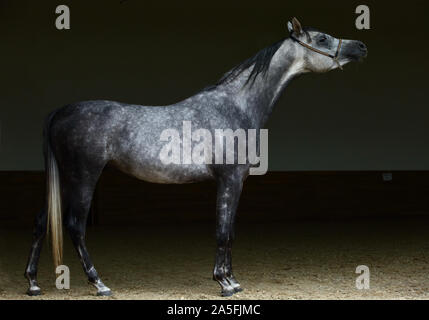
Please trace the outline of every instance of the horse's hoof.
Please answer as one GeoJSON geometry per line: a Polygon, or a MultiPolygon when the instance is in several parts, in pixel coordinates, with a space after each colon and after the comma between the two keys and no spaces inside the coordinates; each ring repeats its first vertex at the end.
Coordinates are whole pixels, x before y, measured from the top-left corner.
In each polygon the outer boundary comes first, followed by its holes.
{"type": "Polygon", "coordinates": [[[30,287],[27,291],[27,295],[32,296],[37,296],[41,295],[41,289],[39,287],[35,286],[36,287],[30,287]]]}
{"type": "Polygon", "coordinates": [[[110,296],[112,295],[112,291],[106,286],[104,284],[100,279],[96,279],[98,280],[94,282],[89,282],[89,283],[97,288],[97,296],[110,296]]]}
{"type": "Polygon", "coordinates": [[[97,292],[97,296],[112,296],[112,292],[109,288],[108,290],[99,291],[97,292]]]}
{"type": "Polygon", "coordinates": [[[235,287],[234,290],[235,293],[241,292],[244,290],[239,286],[237,287],[235,287]]]}
{"type": "Polygon", "coordinates": [[[222,290],[221,295],[223,297],[229,297],[233,295],[236,291],[234,290],[222,290]]]}

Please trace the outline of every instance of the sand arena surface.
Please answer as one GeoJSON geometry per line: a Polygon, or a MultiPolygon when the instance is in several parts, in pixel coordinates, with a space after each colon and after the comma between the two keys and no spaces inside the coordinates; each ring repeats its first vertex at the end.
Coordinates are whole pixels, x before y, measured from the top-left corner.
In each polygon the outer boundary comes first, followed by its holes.
{"type": "MultiPolygon", "coordinates": [[[[411,218],[377,219],[363,219],[335,221],[285,221],[273,223],[247,224],[243,221],[238,222],[237,237],[233,250],[234,273],[245,290],[228,299],[429,299],[429,218],[411,218]],[[355,284],[356,276],[355,270],[358,265],[368,265],[371,273],[369,290],[357,290],[355,284]]],[[[87,245],[96,267],[103,280],[113,291],[113,297],[95,297],[96,289],[88,285],[68,235],[65,239],[65,256],[64,263],[70,267],[71,277],[71,290],[59,290],[55,289],[55,278],[49,248],[44,245],[39,270],[39,282],[44,294],[36,298],[25,295],[27,284],[23,274],[30,246],[31,226],[0,226],[0,299],[219,299],[220,288],[212,279],[215,245],[213,223],[193,223],[161,224],[151,223],[144,225],[97,226],[88,228],[87,245]]]]}

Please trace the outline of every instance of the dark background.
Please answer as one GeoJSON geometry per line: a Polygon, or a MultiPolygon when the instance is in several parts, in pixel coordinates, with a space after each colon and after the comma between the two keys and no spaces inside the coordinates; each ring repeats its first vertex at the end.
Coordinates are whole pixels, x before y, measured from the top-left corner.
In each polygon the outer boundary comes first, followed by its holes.
{"type": "MultiPolygon", "coordinates": [[[[1,41],[0,106],[1,133],[0,138],[0,214],[3,221],[32,222],[34,215],[43,205],[45,197],[41,131],[44,117],[52,110],[70,102],[92,99],[108,99],[148,105],[165,105],[179,101],[216,82],[222,74],[261,49],[287,36],[287,20],[296,15],[304,25],[321,29],[337,37],[363,40],[369,48],[368,58],[364,62],[347,65],[344,71],[305,75],[293,81],[283,94],[269,122],[269,174],[247,179],[238,211],[243,220],[277,220],[287,218],[317,218],[365,216],[387,216],[429,213],[429,152],[427,145],[429,134],[427,123],[429,113],[424,95],[427,87],[428,49],[425,18],[427,5],[422,1],[409,1],[398,7],[388,2],[324,1],[203,2],[199,1],[165,2],[127,0],[122,5],[119,1],[1,1],[0,5],[0,37],[1,41]],[[360,4],[367,4],[371,11],[371,30],[357,30],[355,8],[360,4]],[[71,12],[71,30],[57,30],[55,8],[61,4],[69,5],[71,12]],[[383,172],[393,173],[393,181],[383,181],[383,172]]],[[[144,183],[112,171],[104,173],[97,188],[91,221],[106,224],[130,223],[137,220],[172,221],[214,220],[215,214],[216,187],[212,183],[169,186],[144,183]]]]}
{"type": "Polygon", "coordinates": [[[0,115],[1,125],[0,170],[42,170],[41,134],[43,119],[52,110],[70,102],[91,99],[109,99],[133,103],[152,105],[170,104],[185,98],[217,80],[225,72],[261,49],[287,36],[286,22],[293,16],[298,17],[303,25],[316,27],[338,37],[363,40],[369,48],[369,54],[364,63],[349,65],[344,72],[337,71],[320,75],[306,75],[296,80],[286,89],[269,122],[270,170],[280,171],[317,170],[427,170],[429,166],[429,130],[427,123],[429,113],[425,96],[427,86],[428,50],[426,19],[427,7],[424,1],[408,1],[398,5],[388,2],[376,1],[191,1],[169,2],[128,0],[121,4],[119,0],[110,1],[10,1],[0,0],[0,115]],[[60,31],[55,28],[55,7],[61,4],[69,5],[71,12],[71,30],[60,31]],[[371,9],[371,30],[356,30],[355,25],[355,7],[366,3],[371,9]]]}
{"type": "MultiPolygon", "coordinates": [[[[381,1],[170,1],[78,1],[0,1],[0,299],[24,299],[26,287],[23,272],[31,242],[31,231],[35,214],[44,206],[45,192],[42,153],[42,126],[44,117],[52,110],[70,102],[91,99],[108,99],[151,105],[166,105],[185,98],[217,80],[222,74],[261,49],[287,36],[286,23],[294,15],[305,25],[318,28],[338,37],[361,40],[367,44],[370,53],[364,63],[347,65],[345,70],[321,75],[306,75],[291,83],[280,100],[268,124],[270,172],[263,176],[251,176],[245,183],[238,210],[237,237],[234,246],[234,269],[245,290],[237,296],[246,299],[428,299],[429,273],[429,161],[426,93],[428,64],[427,5],[424,1],[387,2],[381,1]],[[71,30],[60,31],[55,28],[55,7],[65,3],[71,8],[71,30]],[[355,28],[355,7],[365,3],[371,8],[371,30],[360,31],[355,28]],[[356,266],[364,264],[371,269],[371,290],[355,290],[356,266]],[[392,173],[392,181],[383,180],[383,173],[392,173]]],[[[216,188],[214,183],[179,185],[149,184],[108,169],[103,174],[97,187],[89,221],[87,244],[98,271],[117,299],[196,299],[219,298],[219,289],[211,279],[215,247],[215,216],[216,188]]],[[[38,275],[45,299],[88,299],[96,294],[88,286],[70,241],[65,237],[64,263],[72,270],[71,290],[59,291],[55,287],[49,246],[44,246],[38,275]]]]}

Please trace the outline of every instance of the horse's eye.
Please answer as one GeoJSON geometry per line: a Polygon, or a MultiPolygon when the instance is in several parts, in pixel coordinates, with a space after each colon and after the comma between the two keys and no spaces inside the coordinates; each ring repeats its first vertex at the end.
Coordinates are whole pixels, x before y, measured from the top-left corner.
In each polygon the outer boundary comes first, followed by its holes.
{"type": "Polygon", "coordinates": [[[324,36],[320,38],[319,41],[321,43],[322,43],[326,42],[327,38],[328,37],[324,36]]]}

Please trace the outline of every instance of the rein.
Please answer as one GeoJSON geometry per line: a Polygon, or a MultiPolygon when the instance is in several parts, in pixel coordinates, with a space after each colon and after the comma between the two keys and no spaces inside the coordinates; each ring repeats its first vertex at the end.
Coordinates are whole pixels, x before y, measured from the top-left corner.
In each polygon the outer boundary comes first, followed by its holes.
{"type": "Polygon", "coordinates": [[[341,49],[342,43],[342,39],[339,39],[339,41],[335,55],[319,50],[300,40],[296,38],[292,35],[290,35],[290,38],[297,42],[301,45],[315,52],[320,54],[331,58],[337,63],[339,68],[342,70],[344,70],[343,69],[338,60],[338,56],[341,49]]]}

